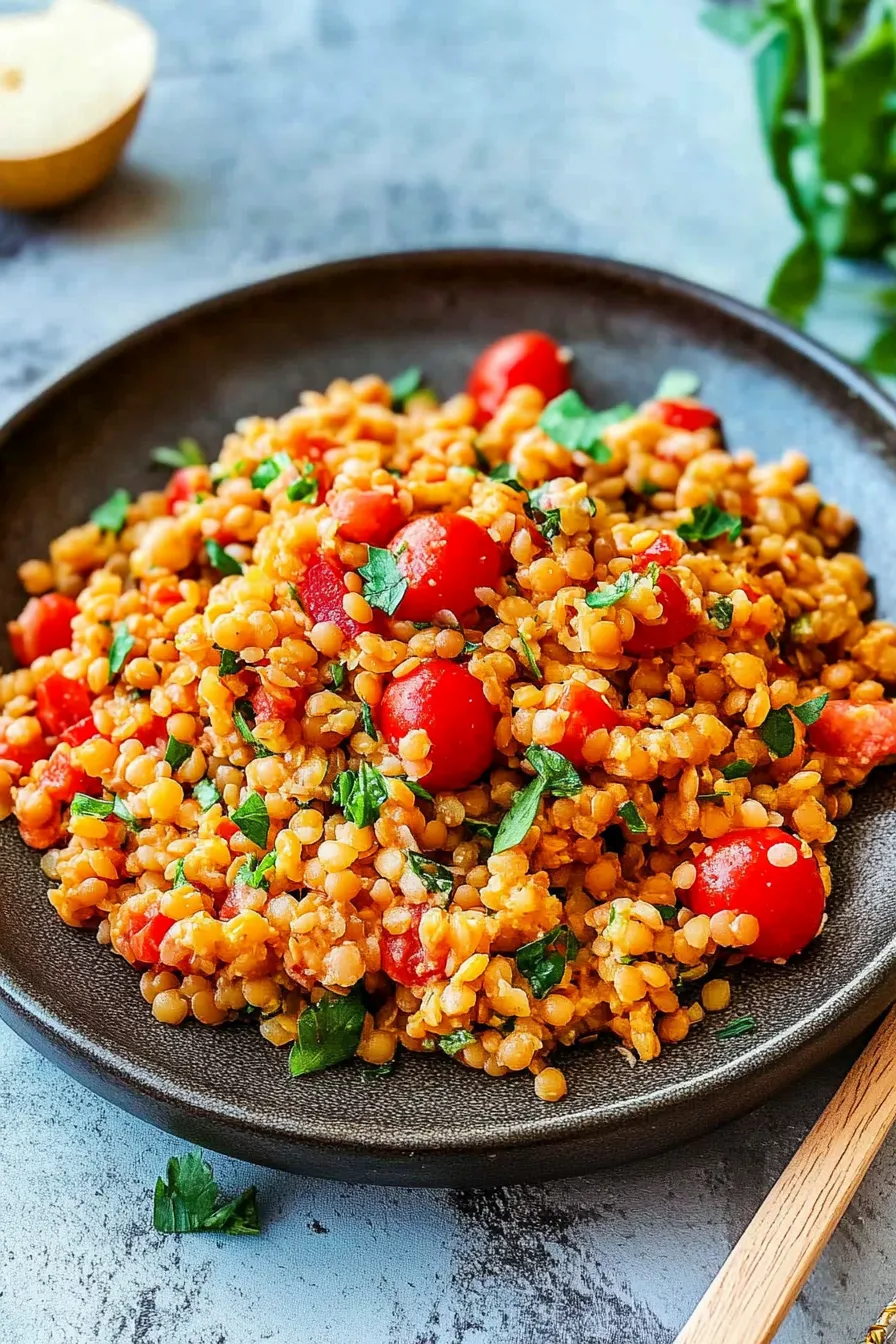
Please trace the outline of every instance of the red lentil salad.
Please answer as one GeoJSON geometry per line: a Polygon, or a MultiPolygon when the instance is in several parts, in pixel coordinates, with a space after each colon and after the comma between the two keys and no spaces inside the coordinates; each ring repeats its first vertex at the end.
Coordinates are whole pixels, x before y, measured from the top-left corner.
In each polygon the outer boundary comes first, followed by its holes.
{"type": "MultiPolygon", "coordinates": [[[[786,962],[820,933],[831,883],[825,850],[866,774],[896,751],[896,710],[885,691],[896,679],[896,627],[869,617],[872,600],[862,560],[841,548],[854,521],[809,483],[807,459],[795,451],[770,464],[726,445],[717,412],[698,401],[694,375],[672,370],[646,403],[592,410],[571,386],[572,355],[541,332],[521,332],[500,340],[477,359],[465,391],[441,403],[413,368],[390,383],[372,375],[305,394],[286,416],[241,420],[211,466],[190,439],[153,455],[174,471],[164,491],[114,495],[18,571],[29,598],[9,633],[19,668],[0,678],[0,806],[42,856],[51,905],[68,925],[89,930],[140,971],[140,991],[160,1024],[254,1022],[299,1076],[357,1056],[375,1073],[388,1073],[398,1052],[440,1051],[493,1077],[528,1070],[539,1098],[557,1102],[568,1090],[559,1051],[606,1033],[632,1062],[652,1060],[730,1004],[729,968],[749,957],[786,962]]],[[[734,1035],[755,1025],[741,1017],[717,1034],[734,1035]]]]}

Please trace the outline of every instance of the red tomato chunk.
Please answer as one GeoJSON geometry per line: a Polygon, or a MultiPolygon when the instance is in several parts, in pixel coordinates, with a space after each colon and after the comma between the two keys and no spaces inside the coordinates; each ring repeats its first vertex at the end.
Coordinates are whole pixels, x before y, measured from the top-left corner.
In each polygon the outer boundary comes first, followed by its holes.
{"type": "Polygon", "coordinates": [[[481,425],[494,416],[509,391],[517,386],[528,385],[538,388],[547,402],[569,389],[571,384],[569,361],[563,354],[560,346],[548,336],[538,331],[521,331],[498,340],[479,355],[469,375],[466,392],[477,402],[480,413],[478,420],[481,425]]]}
{"type": "Polygon", "coordinates": [[[355,639],[359,634],[372,628],[370,624],[362,624],[347,615],[343,607],[343,599],[348,591],[345,586],[343,569],[338,561],[317,554],[309,560],[304,577],[298,586],[301,599],[306,611],[315,623],[326,622],[336,624],[348,640],[355,639]]]}
{"type": "Polygon", "coordinates": [[[700,617],[692,612],[686,595],[675,577],[665,572],[658,575],[656,597],[663,611],[663,619],[651,624],[636,622],[634,633],[625,643],[625,653],[641,656],[649,655],[671,647],[689,637],[696,630],[700,617]]]}
{"type": "Polygon", "coordinates": [[[85,684],[65,678],[61,673],[54,672],[36,687],[35,694],[37,705],[36,714],[45,732],[50,735],[59,736],[90,715],[90,697],[85,684]]]}
{"type": "Polygon", "coordinates": [[[424,949],[420,940],[419,927],[422,916],[427,906],[409,907],[410,924],[407,930],[398,934],[381,933],[380,942],[381,962],[382,970],[394,981],[409,988],[418,988],[444,976],[447,952],[434,955],[424,949]]]}
{"type": "Polygon", "coordinates": [[[339,532],[346,540],[384,547],[406,520],[399,502],[391,495],[381,491],[348,489],[329,494],[327,501],[331,514],[339,520],[339,532]]]}
{"type": "Polygon", "coordinates": [[[36,737],[23,744],[12,743],[0,739],[0,768],[9,768],[9,773],[17,778],[30,773],[37,761],[46,758],[49,754],[49,749],[40,733],[36,737]]]}
{"type": "Polygon", "coordinates": [[[694,433],[700,429],[716,427],[721,423],[716,411],[694,402],[667,400],[659,400],[649,404],[648,413],[670,427],[694,433]]]}
{"type": "Polygon", "coordinates": [[[611,730],[621,722],[620,716],[602,694],[582,683],[577,681],[567,683],[555,709],[567,714],[562,738],[555,745],[555,749],[579,769],[586,768],[587,764],[584,754],[584,744],[590,734],[600,729],[611,730]]]}
{"type": "Polygon", "coordinates": [[[61,803],[70,803],[77,792],[95,795],[101,794],[102,788],[99,779],[92,777],[72,762],[69,747],[60,745],[54,749],[46,769],[40,779],[40,785],[52,798],[61,803]]]}
{"type": "Polygon", "coordinates": [[[78,612],[77,604],[70,598],[56,592],[30,599],[16,621],[11,622],[8,627],[12,649],[20,664],[30,666],[39,656],[47,656],[59,649],[70,647],[71,642],[72,620],[78,612]]]}
{"type": "Polygon", "coordinates": [[[160,946],[164,937],[175,921],[164,914],[155,913],[144,926],[130,937],[130,950],[132,961],[148,964],[156,964],[160,958],[160,946]]]}
{"type": "Polygon", "coordinates": [[[296,713],[296,703],[292,694],[285,688],[275,688],[267,686],[259,686],[252,694],[250,698],[255,715],[256,722],[265,722],[273,720],[287,720],[296,713]]]}
{"type": "Polygon", "coordinates": [[[99,735],[92,715],[87,715],[67,729],[61,734],[61,741],[73,747],[81,745],[92,738],[99,735]]]}
{"type": "Polygon", "coordinates": [[[837,700],[826,703],[819,718],[809,729],[808,736],[813,747],[842,760],[859,769],[870,769],[896,754],[896,703],[889,701],[862,703],[849,700],[837,700]]]}
{"type": "Polygon", "coordinates": [[[199,465],[182,467],[174,472],[165,490],[164,495],[167,511],[170,515],[177,512],[176,506],[194,500],[197,494],[210,494],[212,490],[211,477],[206,467],[199,465]]]}
{"type": "Polygon", "coordinates": [[[399,619],[428,620],[444,609],[460,618],[478,605],[474,590],[480,587],[494,587],[498,582],[501,570],[501,553],[497,545],[484,529],[464,515],[447,513],[420,517],[403,527],[394,537],[389,548],[395,556],[399,570],[409,585],[396,613],[399,619]]]}
{"type": "Polygon", "coordinates": [[[408,675],[389,683],[381,703],[381,729],[388,743],[397,750],[403,735],[417,729],[426,730],[431,744],[428,759],[432,769],[420,780],[429,791],[461,789],[475,781],[491,764],[494,752],[495,711],[486,699],[481,683],[463,666],[447,660],[433,659],[423,664],[408,675]]]}
{"type": "Polygon", "coordinates": [[[760,928],[759,937],[744,951],[759,959],[785,959],[801,951],[820,931],[826,898],[816,858],[804,855],[799,839],[777,827],[735,830],[709,843],[693,861],[698,877],[682,899],[694,913],[710,916],[724,910],[756,916],[760,928]]]}
{"type": "Polygon", "coordinates": [[[652,563],[658,564],[661,568],[677,563],[686,548],[680,538],[671,533],[662,533],[652,544],[633,558],[632,563],[632,569],[637,573],[644,573],[652,563]]]}

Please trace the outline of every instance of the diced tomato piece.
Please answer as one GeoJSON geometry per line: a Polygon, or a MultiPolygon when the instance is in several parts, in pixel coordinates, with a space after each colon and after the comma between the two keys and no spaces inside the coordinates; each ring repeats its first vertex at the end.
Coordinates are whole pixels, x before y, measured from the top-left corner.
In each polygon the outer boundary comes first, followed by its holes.
{"type": "Polygon", "coordinates": [[[753,915],[759,922],[759,938],[743,949],[753,957],[772,960],[785,959],[802,950],[819,933],[826,901],[821,875],[814,856],[804,854],[801,840],[777,827],[736,830],[710,842],[693,861],[698,877],[685,896],[687,906],[696,914],[714,915],[721,910],[753,915]]]}
{"type": "Polygon", "coordinates": [[[160,960],[160,948],[162,940],[175,921],[162,913],[157,913],[150,918],[147,924],[131,936],[129,946],[132,959],[138,963],[154,964],[160,960]]]}
{"type": "Polygon", "coordinates": [[[535,386],[548,402],[570,388],[571,383],[569,361],[560,346],[544,333],[529,330],[512,334],[498,340],[481,353],[474,364],[467,382],[467,393],[477,401],[479,412],[477,422],[481,425],[494,416],[509,391],[520,385],[535,386]]]}
{"type": "Polygon", "coordinates": [[[384,930],[380,938],[381,968],[393,981],[406,987],[418,988],[444,976],[447,957],[447,947],[444,954],[434,955],[423,948],[419,933],[419,925],[426,906],[420,905],[408,908],[411,925],[401,934],[390,934],[384,930]]]}
{"type": "Polygon", "coordinates": [[[256,723],[274,720],[287,720],[296,713],[296,702],[294,696],[285,688],[277,688],[259,685],[250,697],[255,716],[256,723]]]}
{"type": "Polygon", "coordinates": [[[331,513],[339,522],[339,534],[349,541],[384,547],[405,521],[405,515],[395,496],[381,491],[347,489],[329,493],[327,503],[331,513]]]}
{"type": "Polygon", "coordinates": [[[38,657],[48,655],[71,644],[72,620],[78,612],[77,605],[70,597],[54,592],[40,597],[33,597],[26,604],[16,621],[10,622],[8,626],[10,640],[14,654],[21,664],[30,666],[38,657]]]}
{"type": "Polygon", "coordinates": [[[17,778],[30,773],[37,761],[47,758],[50,750],[40,733],[26,744],[9,743],[3,734],[0,738],[0,767],[10,767],[10,773],[17,778]]]}
{"type": "Polygon", "coordinates": [[[334,559],[316,554],[308,563],[305,574],[298,587],[304,609],[314,622],[328,622],[336,624],[349,640],[356,639],[358,635],[373,628],[371,624],[362,624],[347,615],[343,607],[343,599],[347,592],[344,579],[345,572],[339,562],[334,559]]]}
{"type": "Polygon", "coordinates": [[[658,577],[656,585],[658,601],[663,610],[663,620],[650,624],[636,621],[635,630],[624,646],[626,653],[641,656],[649,655],[671,647],[689,637],[697,629],[700,617],[691,611],[687,596],[678,581],[670,574],[663,572],[658,577]]]}
{"type": "Polygon", "coordinates": [[[719,417],[715,411],[696,402],[669,400],[658,400],[650,403],[645,409],[648,414],[670,427],[690,432],[695,432],[701,429],[717,427],[720,423],[719,417]]]}
{"type": "Polygon", "coordinates": [[[586,738],[592,733],[600,729],[610,730],[622,722],[621,716],[609,703],[603,695],[578,680],[567,683],[555,709],[566,715],[563,736],[553,747],[579,769],[586,768],[587,764],[583,750],[586,738]]]}
{"type": "Polygon", "coordinates": [[[94,737],[99,735],[93,716],[88,714],[61,734],[60,740],[73,747],[79,746],[94,737]]]}
{"type": "Polygon", "coordinates": [[[236,881],[228,891],[217,912],[219,919],[228,920],[248,909],[259,911],[263,909],[269,895],[265,888],[255,888],[244,882],[236,881]]]}
{"type": "Polygon", "coordinates": [[[228,817],[223,817],[216,827],[217,834],[229,842],[233,837],[239,831],[239,827],[228,817]]]}
{"type": "Polygon", "coordinates": [[[212,484],[208,469],[201,465],[191,465],[176,470],[171,477],[164,493],[167,511],[171,515],[177,511],[176,506],[193,500],[197,494],[211,494],[212,484]]]}
{"type": "Polygon", "coordinates": [[[461,514],[443,513],[420,517],[404,526],[395,534],[389,547],[396,559],[399,570],[408,583],[408,588],[397,609],[396,616],[409,620],[429,620],[439,611],[447,610],[460,617],[477,606],[475,590],[480,587],[492,588],[498,583],[501,571],[501,550],[486,531],[471,519],[461,514]]]}
{"type": "Polygon", "coordinates": [[[889,701],[862,703],[847,699],[827,702],[819,718],[808,730],[809,739],[813,747],[863,770],[869,770],[896,754],[896,703],[889,701]]]}
{"type": "Polygon", "coordinates": [[[389,683],[381,703],[381,731],[394,750],[406,733],[416,729],[425,729],[431,744],[428,758],[431,768],[421,781],[428,790],[462,789],[472,783],[490,766],[494,753],[495,712],[485,696],[481,682],[462,665],[444,659],[431,659],[407,675],[389,683]]]}
{"type": "Polygon", "coordinates": [[[138,729],[135,735],[144,747],[156,747],[163,748],[167,746],[168,736],[166,719],[154,715],[149,722],[138,729]]]}
{"type": "Polygon", "coordinates": [[[90,698],[87,688],[83,683],[67,678],[60,673],[54,672],[36,686],[37,716],[47,734],[58,736],[90,715],[90,698]]]}
{"type": "Polygon", "coordinates": [[[659,537],[647,548],[635,556],[632,561],[632,568],[634,572],[639,573],[646,571],[650,564],[654,563],[663,568],[677,563],[684,551],[684,543],[676,535],[669,533],[661,533],[659,537]]]}
{"type": "Polygon", "coordinates": [[[77,792],[84,793],[96,796],[102,792],[101,782],[97,778],[90,776],[71,761],[70,748],[60,745],[54,749],[46,769],[40,779],[40,787],[59,803],[70,803],[77,792]]]}

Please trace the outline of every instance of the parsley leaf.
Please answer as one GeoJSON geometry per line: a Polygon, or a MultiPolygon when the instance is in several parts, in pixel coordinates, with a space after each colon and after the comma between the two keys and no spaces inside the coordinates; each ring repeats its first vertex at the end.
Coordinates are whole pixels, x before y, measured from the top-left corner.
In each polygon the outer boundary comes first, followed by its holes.
{"type": "Polygon", "coordinates": [[[121,820],[134,832],[139,832],[141,828],[141,824],[134,816],[120,797],[115,794],[112,804],[112,814],[121,820]]]}
{"type": "Polygon", "coordinates": [[[312,463],[307,462],[303,465],[301,473],[297,479],[289,484],[286,491],[287,497],[291,502],[302,502],[312,504],[318,503],[319,483],[312,463]]]}
{"type": "Polygon", "coordinates": [[[197,782],[193,787],[193,796],[200,804],[202,811],[206,812],[216,803],[220,801],[220,794],[214,782],[209,778],[205,777],[197,782]]]}
{"type": "Polygon", "coordinates": [[[574,451],[582,451],[598,462],[607,462],[613,456],[603,440],[604,431],[609,427],[631,416],[635,409],[625,402],[602,412],[596,412],[587,406],[578,393],[573,390],[568,390],[548,403],[539,420],[539,426],[554,442],[574,451]]]}
{"type": "Polygon", "coordinates": [[[759,735],[774,757],[780,758],[789,756],[795,747],[795,729],[791,715],[796,716],[805,726],[810,726],[817,721],[828,699],[828,693],[824,692],[798,706],[786,705],[769,712],[759,729],[759,735]]]}
{"type": "Polygon", "coordinates": [[[671,905],[659,905],[654,907],[660,914],[664,922],[671,922],[676,916],[678,911],[678,907],[671,905]]]}
{"type": "Polygon", "coordinates": [[[585,600],[588,607],[602,609],[613,605],[621,600],[631,592],[638,578],[632,570],[627,570],[620,574],[614,583],[605,588],[596,589],[586,594],[585,600]]]}
{"type": "Polygon", "coordinates": [[[422,369],[418,366],[411,366],[395,377],[390,384],[393,410],[403,410],[406,402],[413,394],[420,390],[422,383],[422,369]]]}
{"type": "Polygon", "coordinates": [[[733,1020],[724,1027],[716,1032],[717,1039],[724,1040],[735,1038],[741,1035],[751,1033],[756,1030],[757,1023],[752,1015],[746,1015],[733,1020]]]}
{"type": "Polygon", "coordinates": [[[243,803],[230,814],[231,819],[248,840],[262,849],[266,848],[270,823],[267,807],[262,797],[254,790],[249,792],[243,803]]]}
{"type": "Polygon", "coordinates": [[[806,726],[810,726],[818,720],[829,698],[829,693],[824,692],[797,706],[792,706],[793,714],[806,726]]]}
{"type": "Polygon", "coordinates": [[[516,963],[520,972],[529,982],[534,998],[542,999],[562,980],[567,963],[574,960],[579,950],[579,944],[568,926],[560,924],[539,938],[519,948],[516,954],[516,963]]]}
{"type": "Polygon", "coordinates": [[[355,1053],[360,1042],[365,1015],[365,1007],[359,991],[355,989],[349,995],[341,996],[329,993],[305,1009],[299,1016],[297,1026],[297,1038],[288,1059],[291,1076],[301,1076],[327,1068],[351,1058],[355,1053]]]}
{"type": "Polygon", "coordinates": [[[331,683],[336,690],[340,690],[344,687],[346,679],[346,668],[344,664],[340,662],[335,662],[330,664],[329,669],[329,674],[331,683]]]}
{"type": "Polygon", "coordinates": [[[742,759],[738,758],[722,768],[721,773],[723,779],[730,781],[747,777],[753,769],[752,763],[742,759]]]}
{"type": "Polygon", "coordinates": [[[518,636],[533,677],[539,685],[543,681],[542,673],[531,647],[523,634],[520,631],[518,636]]]}
{"type": "Polygon", "coordinates": [[[526,757],[538,773],[522,790],[514,795],[512,803],[501,822],[494,840],[493,853],[497,854],[520,843],[528,833],[537,814],[540,801],[545,791],[558,796],[575,796],[582,788],[581,777],[565,757],[549,748],[533,744],[526,752],[526,757]]]}
{"type": "Polygon", "coordinates": [[[363,760],[357,772],[348,769],[337,775],[333,785],[333,801],[342,811],[346,817],[359,827],[370,825],[379,817],[381,807],[389,795],[385,779],[379,770],[363,760]]]}
{"type": "Polygon", "coordinates": [[[113,808],[113,801],[109,799],[98,798],[78,792],[73,797],[70,810],[72,817],[87,816],[104,819],[111,815],[113,808]]]}
{"type": "Polygon", "coordinates": [[[729,794],[713,791],[708,793],[696,794],[696,801],[699,803],[705,803],[717,806],[723,806],[725,799],[729,794]]]}
{"type": "Polygon", "coordinates": [[[205,459],[203,451],[195,439],[186,437],[180,439],[175,447],[161,446],[153,449],[150,455],[152,461],[157,464],[175,469],[197,465],[205,465],[205,459]]]}
{"type": "Polygon", "coordinates": [[[658,400],[676,400],[680,398],[696,396],[700,389],[701,383],[699,376],[687,370],[673,368],[665,372],[660,379],[654,395],[658,400]]]}
{"type": "Polygon", "coordinates": [[[558,797],[576,796],[582,789],[582,778],[564,755],[550,748],[538,745],[531,745],[526,752],[526,758],[535,768],[539,776],[544,780],[547,791],[558,797]]]}
{"type": "Polygon", "coordinates": [[[125,525],[128,508],[132,502],[132,497],[127,490],[120,488],[115,490],[107,500],[92,511],[90,515],[90,520],[103,530],[117,534],[121,532],[125,525]]]}
{"type": "Polygon", "coordinates": [[[395,557],[391,551],[378,547],[368,546],[368,562],[358,570],[364,580],[363,595],[369,604],[382,610],[389,616],[393,615],[407,591],[408,583],[399,570],[395,557]]]}
{"type": "Polygon", "coordinates": [[[541,520],[536,522],[538,529],[547,540],[552,540],[561,533],[561,513],[559,508],[538,511],[542,514],[541,520]]]}
{"type": "Polygon", "coordinates": [[[250,1187],[235,1199],[223,1204],[219,1202],[219,1191],[210,1166],[202,1157],[201,1151],[187,1153],[183,1158],[172,1157],[167,1164],[167,1182],[160,1177],[157,1181],[154,1194],[153,1221],[155,1230],[161,1233],[217,1232],[233,1235],[257,1235],[260,1229],[255,1187],[250,1187]]]}
{"type": "Polygon", "coordinates": [[[175,890],[184,885],[188,885],[184,869],[184,858],[182,857],[177,860],[172,880],[172,889],[175,890]]]}
{"type": "Polygon", "coordinates": [[[490,479],[500,482],[517,492],[528,496],[528,492],[520,481],[515,467],[508,462],[502,461],[489,472],[490,479]]]}
{"type": "Polygon", "coordinates": [[[258,758],[269,757],[274,754],[256,738],[253,731],[255,723],[255,712],[250,700],[246,698],[240,698],[235,703],[232,713],[233,722],[243,740],[253,747],[258,758]]]}
{"type": "Polygon", "coordinates": [[[729,629],[733,616],[733,602],[730,598],[720,597],[709,611],[710,620],[720,629],[729,629]]]}
{"type": "Polygon", "coordinates": [[[123,667],[129,653],[135,645],[136,639],[129,633],[126,622],[122,621],[115,627],[113,637],[108,656],[110,678],[119,674],[123,667]]]}
{"type": "Polygon", "coordinates": [[[439,1039],[439,1047],[443,1052],[452,1057],[456,1055],[467,1046],[475,1042],[475,1037],[472,1032],[465,1028],[457,1028],[439,1039]]]}
{"type": "Polygon", "coordinates": [[[416,796],[426,801],[433,802],[434,800],[433,795],[429,792],[419,783],[404,777],[403,782],[411,791],[416,796]]]}
{"type": "Polygon", "coordinates": [[[276,852],[272,850],[266,854],[259,860],[252,855],[243,863],[237,873],[237,879],[249,886],[257,889],[268,888],[267,875],[275,866],[277,857],[276,852]]]}
{"type": "Polygon", "coordinates": [[[257,489],[263,490],[279,477],[281,473],[291,465],[292,459],[289,454],[284,451],[262,460],[252,473],[250,480],[252,486],[257,489]]]}
{"type": "Polygon", "coordinates": [[[470,817],[466,817],[464,823],[470,831],[472,835],[493,841],[497,835],[499,828],[498,824],[479,820],[470,817]]]}
{"type": "Polygon", "coordinates": [[[244,665],[242,661],[235,652],[225,649],[220,649],[220,658],[218,671],[219,677],[227,677],[237,675],[244,665]]]}
{"type": "Polygon", "coordinates": [[[687,541],[709,541],[727,533],[729,541],[733,542],[740,536],[743,525],[742,518],[722,510],[713,502],[708,502],[693,508],[691,521],[680,524],[677,529],[678,536],[687,541]]]}
{"type": "Polygon", "coordinates": [[[631,834],[646,834],[648,829],[647,824],[641,816],[633,800],[627,800],[618,808],[618,814],[627,826],[631,834]]]}
{"type": "Polygon", "coordinates": [[[362,700],[361,705],[361,718],[364,732],[376,742],[379,736],[373,720],[371,706],[362,700]]]}
{"type": "Polygon", "coordinates": [[[450,895],[454,886],[454,875],[447,867],[414,850],[406,850],[405,857],[408,865],[414,875],[418,877],[429,892],[445,895],[450,895]]]}
{"type": "Polygon", "coordinates": [[[193,751],[193,747],[179,741],[169,734],[164,760],[170,765],[174,774],[191,756],[193,751]]]}
{"type": "Polygon", "coordinates": [[[237,575],[243,573],[244,567],[240,561],[232,556],[215,539],[206,539],[205,546],[208,559],[211,565],[223,575],[237,575]]]}

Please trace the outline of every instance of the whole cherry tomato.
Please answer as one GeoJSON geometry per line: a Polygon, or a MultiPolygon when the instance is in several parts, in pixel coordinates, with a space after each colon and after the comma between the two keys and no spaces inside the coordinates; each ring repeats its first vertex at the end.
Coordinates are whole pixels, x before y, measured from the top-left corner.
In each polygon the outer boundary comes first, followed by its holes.
{"type": "Polygon", "coordinates": [[[348,489],[330,493],[326,501],[332,515],[339,520],[339,534],[349,541],[382,547],[386,545],[405,521],[405,514],[395,497],[382,491],[348,489]]]}
{"type": "Polygon", "coordinates": [[[471,519],[462,514],[444,513],[419,517],[401,528],[394,536],[389,547],[408,586],[395,614],[398,618],[410,620],[428,620],[444,609],[460,617],[477,606],[475,590],[480,587],[492,588],[499,582],[501,568],[501,551],[486,531],[471,519]]]}
{"type": "Polygon", "coordinates": [[[660,621],[650,624],[636,621],[634,633],[625,643],[625,653],[646,656],[671,647],[689,637],[696,629],[699,623],[699,615],[692,612],[686,595],[675,577],[663,571],[656,580],[656,596],[664,614],[660,621]]]}
{"type": "Polygon", "coordinates": [[[484,423],[494,416],[510,389],[523,385],[535,386],[549,402],[571,386],[569,362],[556,342],[540,331],[523,331],[501,338],[479,355],[468,378],[467,391],[477,402],[480,413],[479,422],[484,423]]]}
{"type": "Polygon", "coordinates": [[[611,730],[622,721],[620,716],[601,693],[578,681],[570,681],[566,686],[555,708],[560,712],[567,714],[562,738],[554,745],[554,749],[563,755],[580,770],[587,767],[584,751],[585,740],[592,733],[600,729],[611,730]]]}
{"type": "Polygon", "coordinates": [[[448,660],[431,659],[406,676],[390,682],[381,701],[381,731],[393,749],[398,749],[400,740],[409,732],[423,728],[431,743],[428,758],[431,769],[420,781],[430,791],[461,789],[472,783],[490,766],[494,753],[495,712],[485,696],[481,682],[464,667],[448,660]]]}

